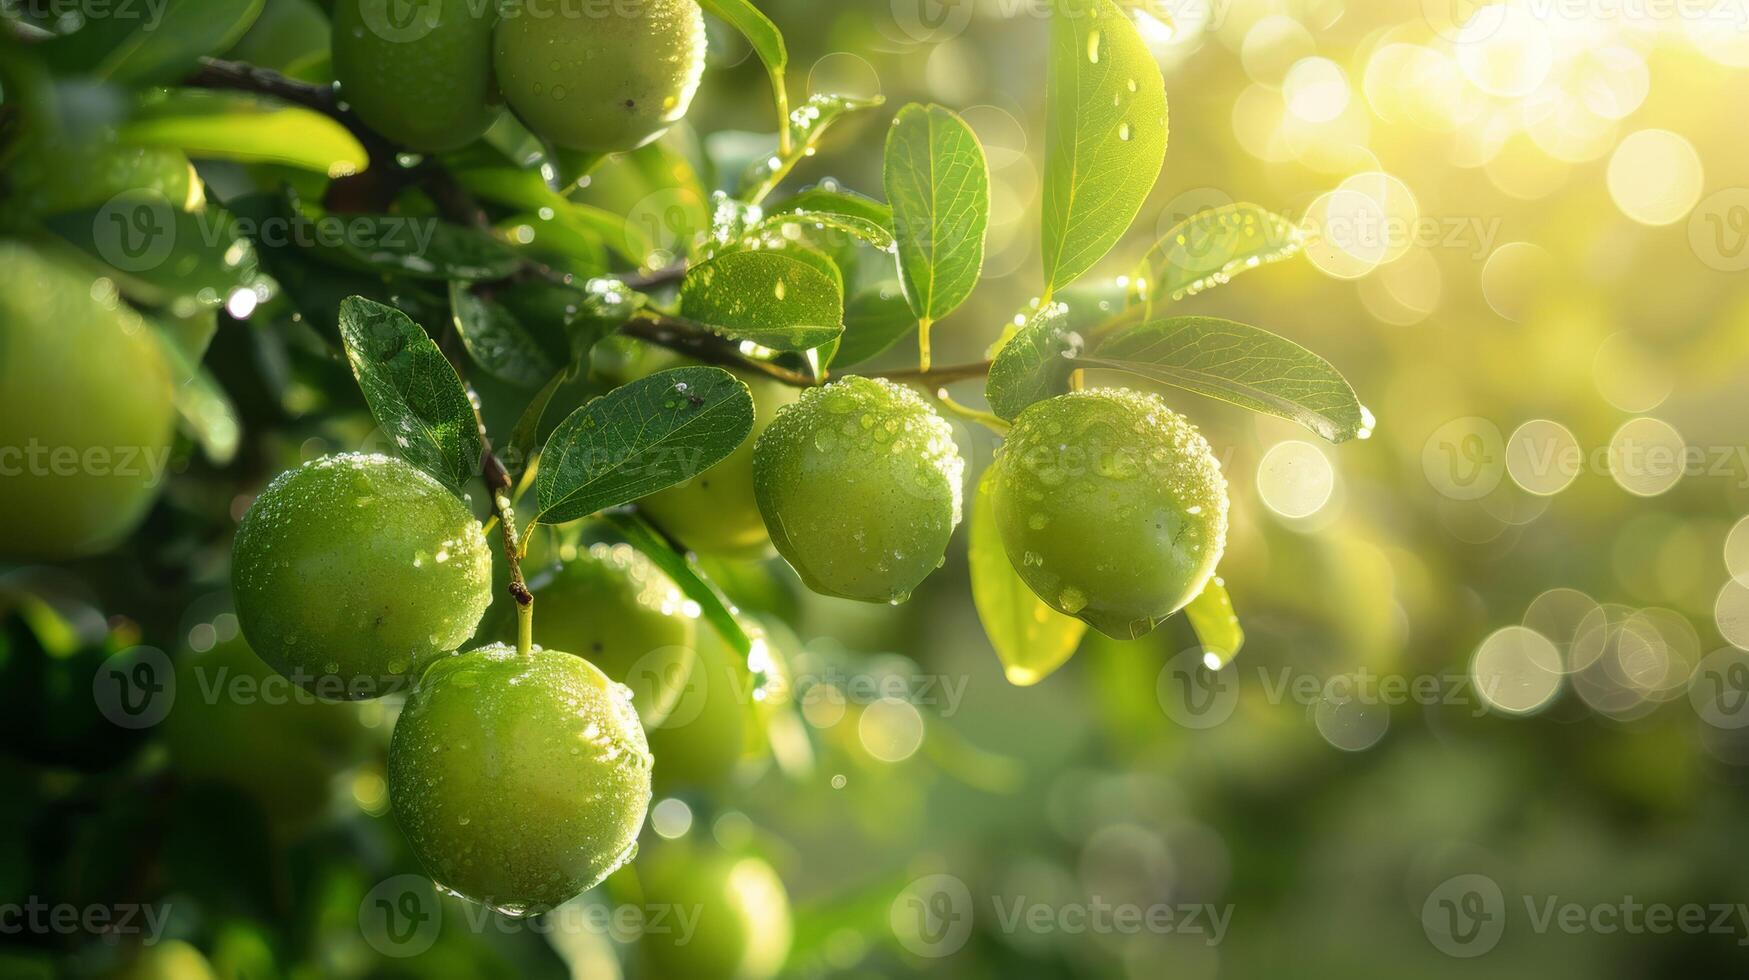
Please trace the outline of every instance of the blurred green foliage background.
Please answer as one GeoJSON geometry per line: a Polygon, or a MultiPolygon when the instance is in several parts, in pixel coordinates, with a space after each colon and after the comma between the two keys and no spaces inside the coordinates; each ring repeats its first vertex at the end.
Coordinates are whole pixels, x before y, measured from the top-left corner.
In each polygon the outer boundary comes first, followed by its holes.
{"type": "MultiPolygon", "coordinates": [[[[225,586],[233,525],[268,478],[306,458],[381,444],[351,379],[284,297],[219,324],[206,364],[232,403],[241,452],[220,466],[183,438],[164,499],[118,552],[50,567],[0,567],[0,906],[135,907],[164,914],[162,942],[69,929],[0,929],[0,976],[666,977],[631,934],[589,916],[640,903],[649,878],[706,879],[712,861],[756,854],[776,869],[788,902],[756,883],[753,924],[788,977],[1732,976],[1749,960],[1745,694],[1749,640],[1749,288],[1749,161],[1740,109],[1749,95],[1749,23],[1741,4],[1630,9],[1609,5],[1177,0],[1142,11],[1171,99],[1171,146],[1155,196],[1102,271],[1119,276],[1174,222],[1209,206],[1253,200],[1304,223],[1308,253],[1184,302],[1290,336],[1338,365],[1379,420],[1374,437],[1338,447],[1315,445],[1291,425],[1169,392],[1220,452],[1233,490],[1233,534],[1222,570],[1249,637],[1236,662],[1212,676],[1182,622],[1132,644],[1092,638],[1062,670],[1032,688],[1008,684],[968,601],[963,540],[907,606],[863,606],[809,595],[780,561],[709,568],[766,630],[781,679],[754,709],[731,694],[746,678],[723,658],[691,740],[657,735],[658,801],[639,862],[542,929],[404,885],[418,870],[389,816],[383,765],[395,704],[246,704],[243,696],[193,696],[215,677],[271,677],[240,642],[225,586]],[[92,680],[141,645],[165,652],[179,682],[162,722],[128,730],[106,717],[92,680]],[[385,894],[427,932],[385,935],[369,925],[385,894]],[[1126,928],[1099,909],[1170,909],[1175,926],[1126,928]],[[1645,906],[1674,909],[1668,929],[1648,927],[1645,906]]],[[[975,361],[1036,294],[1046,20],[1021,0],[761,0],[790,41],[793,87],[954,106],[985,142],[995,195],[986,279],[968,305],[934,331],[938,362],[975,361]]],[[[684,153],[771,129],[766,77],[744,41],[713,21],[711,66],[689,121],[665,139],[684,153]]],[[[270,0],[232,56],[325,80],[324,11],[308,0],[270,0]]],[[[843,122],[796,178],[878,192],[883,112],[843,122]]],[[[662,233],[667,208],[609,164],[585,195],[662,233]]],[[[229,200],[263,171],[201,161],[210,199],[229,200]]],[[[489,425],[512,424],[519,396],[480,384],[489,425]]],[[[957,425],[973,478],[991,458],[989,434],[957,425]]],[[[586,378],[559,396],[574,405],[601,387],[586,378]]],[[[910,363],[907,343],[880,363],[910,363]]]]}

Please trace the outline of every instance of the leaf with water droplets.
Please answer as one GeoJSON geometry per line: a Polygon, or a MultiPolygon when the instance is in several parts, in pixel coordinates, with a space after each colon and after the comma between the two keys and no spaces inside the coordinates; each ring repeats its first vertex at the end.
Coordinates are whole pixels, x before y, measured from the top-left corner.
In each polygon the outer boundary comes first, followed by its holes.
{"type": "Polygon", "coordinates": [[[1238,203],[1199,212],[1174,226],[1145,256],[1143,263],[1150,302],[1166,299],[1179,300],[1224,283],[1241,272],[1294,256],[1303,248],[1303,232],[1289,220],[1254,204],[1238,203]]]}
{"type": "Polygon", "coordinates": [[[1083,343],[1081,336],[1073,327],[1068,308],[1062,303],[1051,303],[1038,310],[1028,322],[1003,345],[993,361],[986,383],[986,399],[997,416],[1011,421],[1031,404],[1068,391],[1070,374],[1080,365],[1075,362],[1083,343]]]}
{"type": "Polygon", "coordinates": [[[340,303],[339,327],[350,365],[376,421],[391,438],[402,458],[438,479],[458,495],[477,471],[482,455],[482,442],[473,406],[457,372],[423,330],[403,312],[354,295],[340,303]]]}
{"type": "Polygon", "coordinates": [[[788,251],[757,251],[728,252],[689,270],[681,286],[681,316],[709,326],[730,339],[748,341],[774,350],[801,351],[823,346],[838,338],[843,329],[843,295],[841,282],[826,273],[815,256],[801,257],[788,251]]]}
{"type": "Polygon", "coordinates": [[[880,227],[889,239],[894,235],[893,213],[889,206],[871,198],[833,186],[823,184],[806,189],[769,208],[772,214],[800,213],[823,214],[852,218],[880,227]]]}
{"type": "Polygon", "coordinates": [[[1084,621],[1059,613],[1041,600],[1017,574],[1003,546],[996,518],[992,492],[994,469],[986,471],[978,486],[970,517],[968,556],[972,596],[980,620],[1010,682],[1024,687],[1040,682],[1072,657],[1089,627],[1084,621]]]}
{"type": "Polygon", "coordinates": [[[579,519],[687,481],[729,455],[751,434],[754,407],[748,386],[723,369],[714,367],[683,367],[660,372],[630,383],[584,405],[560,423],[546,443],[535,482],[539,511],[535,519],[538,523],[557,524],[579,519]]]}
{"type": "Polygon", "coordinates": [[[954,113],[940,106],[911,104],[898,114],[889,132],[885,149],[884,185],[893,213],[901,279],[910,308],[919,320],[940,320],[959,306],[976,287],[983,263],[990,202],[988,171],[982,148],[970,127],[954,113]]]}
{"type": "Polygon", "coordinates": [[[1062,0],[1052,20],[1042,230],[1045,284],[1049,293],[1070,283],[1096,264],[1123,237],[1154,185],[1163,163],[1167,140],[1167,105],[1163,79],[1155,60],[1127,14],[1110,0],[1062,0]]]}
{"type": "Polygon", "coordinates": [[[1295,422],[1337,444],[1363,434],[1369,427],[1364,410],[1345,378],[1324,359],[1292,341],[1256,327],[1220,318],[1189,316],[1150,321],[1112,334],[1080,359],[1079,366],[1119,370],[1295,422]]]}
{"type": "Polygon", "coordinates": [[[1205,652],[1205,658],[1212,657],[1223,666],[1231,662],[1244,644],[1244,633],[1223,580],[1217,576],[1211,578],[1201,593],[1185,607],[1184,612],[1205,652]]]}
{"type": "Polygon", "coordinates": [[[686,597],[699,604],[701,616],[738,655],[745,659],[752,653],[752,641],[733,613],[728,600],[699,569],[696,563],[643,518],[632,514],[617,513],[606,516],[606,522],[615,528],[628,543],[648,558],[669,577],[686,597]]]}
{"type": "Polygon", "coordinates": [[[519,319],[501,303],[473,291],[462,281],[451,281],[450,289],[453,324],[472,360],[490,375],[514,385],[532,387],[551,377],[559,366],[519,319]]]}
{"type": "Polygon", "coordinates": [[[741,181],[745,199],[760,202],[778,186],[800,160],[812,155],[827,130],[845,115],[884,105],[884,97],[876,96],[867,98],[816,92],[806,103],[792,111],[787,121],[792,147],[787,155],[775,152],[759,158],[748,168],[741,181]]]}

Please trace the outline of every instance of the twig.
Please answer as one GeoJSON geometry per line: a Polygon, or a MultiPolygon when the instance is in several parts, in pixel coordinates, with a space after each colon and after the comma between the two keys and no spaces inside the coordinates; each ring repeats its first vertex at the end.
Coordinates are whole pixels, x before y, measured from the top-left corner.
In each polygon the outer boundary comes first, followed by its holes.
{"type": "Polygon", "coordinates": [[[653,343],[704,362],[756,371],[785,384],[797,387],[810,387],[818,383],[811,375],[788,369],[772,363],[743,356],[734,342],[701,330],[689,323],[660,315],[642,315],[627,322],[620,330],[622,334],[653,343]]]}
{"type": "Polygon", "coordinates": [[[921,386],[927,388],[970,379],[987,377],[992,364],[990,360],[935,368],[924,370],[916,368],[873,373],[869,376],[921,386]]]}
{"type": "Polygon", "coordinates": [[[492,502],[493,509],[501,524],[505,553],[510,575],[509,591],[517,605],[518,629],[518,652],[525,656],[530,653],[532,642],[532,618],[534,598],[527,586],[521,567],[521,543],[518,538],[512,502],[513,481],[509,472],[493,450],[482,426],[481,435],[483,448],[482,461],[483,478],[492,502]]]}

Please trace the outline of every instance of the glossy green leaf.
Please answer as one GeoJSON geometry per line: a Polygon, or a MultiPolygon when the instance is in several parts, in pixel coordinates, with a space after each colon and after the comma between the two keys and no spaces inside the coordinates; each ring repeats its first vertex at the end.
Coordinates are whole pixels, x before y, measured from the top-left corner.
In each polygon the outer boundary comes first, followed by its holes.
{"type": "Polygon", "coordinates": [[[748,230],[747,236],[769,247],[789,240],[793,231],[817,239],[823,232],[836,231],[849,236],[857,242],[885,251],[894,247],[893,233],[881,224],[856,215],[800,210],[783,212],[770,216],[748,230]]]}
{"type": "Polygon", "coordinates": [[[845,311],[845,330],[835,354],[827,363],[839,367],[849,367],[866,361],[886,351],[915,329],[916,322],[897,282],[889,282],[860,292],[850,301],[845,311]]]}
{"type": "Polygon", "coordinates": [[[986,383],[986,397],[994,414],[1010,422],[1031,404],[1068,391],[1069,376],[1079,365],[1074,360],[1082,348],[1083,339],[1072,327],[1067,307],[1053,302],[1036,311],[1027,324],[1003,345],[994,358],[986,383]]]}
{"type": "Polygon", "coordinates": [[[1205,658],[1211,656],[1222,666],[1231,662],[1243,646],[1245,636],[1223,580],[1217,576],[1210,579],[1204,590],[1183,610],[1205,652],[1205,658]]]}
{"type": "Polygon", "coordinates": [[[1335,443],[1370,433],[1371,419],[1342,375],[1324,359],[1289,340],[1256,327],[1213,317],[1190,316],[1155,320],[1113,334],[1080,359],[1080,366],[1116,369],[1295,422],[1335,443]]]}
{"type": "Polygon", "coordinates": [[[734,614],[728,599],[699,570],[695,562],[644,519],[636,515],[620,513],[608,515],[605,519],[631,546],[646,556],[672,580],[685,596],[699,605],[701,618],[712,626],[723,640],[744,659],[752,653],[752,641],[734,614]]]}
{"type": "Polygon", "coordinates": [[[239,93],[178,90],[149,102],[119,130],[122,138],[133,143],[178,147],[195,159],[216,159],[285,165],[334,177],[361,172],[369,167],[369,155],[352,133],[334,119],[313,110],[274,102],[239,93]]]}
{"type": "Polygon", "coordinates": [[[918,320],[940,320],[958,307],[976,287],[982,269],[990,202],[988,172],[983,150],[972,130],[956,115],[943,107],[911,104],[899,113],[887,136],[883,182],[892,209],[901,278],[907,299],[918,320]]]}
{"type": "Polygon", "coordinates": [[[753,404],[748,386],[723,369],[714,367],[683,367],[659,372],[619,388],[581,407],[557,427],[543,449],[536,484],[539,523],[557,524],[579,519],[686,481],[728,456],[749,436],[753,421],[753,404]]]}
{"type": "Polygon", "coordinates": [[[1037,597],[1013,569],[1000,536],[991,489],[994,470],[987,470],[979,484],[970,515],[968,559],[972,597],[980,620],[1003,665],[1006,678],[1015,685],[1028,686],[1043,680],[1074,655],[1089,626],[1081,620],[1059,613],[1037,597]]]}
{"type": "Polygon", "coordinates": [[[836,339],[843,331],[843,299],[841,283],[825,273],[816,262],[787,252],[763,251],[732,251],[692,268],[681,285],[681,316],[711,327],[731,339],[749,341],[774,350],[799,351],[820,347],[836,339]]]}
{"type": "Polygon", "coordinates": [[[391,215],[348,214],[336,222],[338,252],[367,267],[412,278],[436,281],[458,280],[481,281],[505,278],[522,268],[522,260],[513,249],[484,230],[454,224],[427,217],[391,215]]]}
{"type": "Polygon", "coordinates": [[[392,439],[400,455],[459,494],[480,467],[482,442],[475,410],[455,369],[421,327],[399,310],[357,296],[342,301],[338,322],[349,363],[377,422],[392,439]]]}
{"type": "Polygon", "coordinates": [[[62,70],[108,81],[132,84],[168,84],[185,76],[196,68],[201,57],[225,52],[245,34],[261,12],[265,0],[160,0],[154,3],[118,3],[106,4],[102,15],[87,16],[79,29],[44,45],[44,59],[62,70]]]}
{"type": "Polygon", "coordinates": [[[1197,213],[1174,227],[1149,252],[1142,263],[1150,300],[1166,299],[1179,300],[1225,283],[1241,272],[1296,255],[1303,247],[1302,231],[1288,219],[1253,204],[1238,203],[1197,213]]]}
{"type": "Polygon", "coordinates": [[[548,407],[560,389],[575,378],[574,369],[567,369],[552,376],[533,397],[520,416],[512,431],[509,442],[502,452],[502,457],[514,480],[519,480],[531,461],[538,445],[540,432],[548,407]]]}
{"type": "Polygon", "coordinates": [[[514,313],[501,303],[473,291],[463,281],[451,281],[450,288],[453,323],[472,360],[493,377],[524,387],[539,385],[558,371],[558,365],[514,313]]]}
{"type": "Polygon", "coordinates": [[[772,21],[748,0],[700,0],[700,6],[707,12],[723,20],[746,38],[767,71],[780,119],[788,113],[786,73],[788,61],[787,47],[781,32],[772,21]]]}
{"type": "Polygon", "coordinates": [[[833,184],[823,184],[802,191],[769,208],[768,212],[774,216],[793,213],[829,214],[852,218],[878,226],[891,238],[895,232],[892,209],[887,205],[871,198],[842,189],[833,184]]]}
{"type": "Polygon", "coordinates": [[[1071,283],[1104,257],[1127,231],[1159,176],[1167,142],[1167,106],[1163,80],[1156,62],[1128,15],[1111,0],[1060,0],[1052,20],[1043,198],[1042,249],[1047,293],[1071,283]]]}

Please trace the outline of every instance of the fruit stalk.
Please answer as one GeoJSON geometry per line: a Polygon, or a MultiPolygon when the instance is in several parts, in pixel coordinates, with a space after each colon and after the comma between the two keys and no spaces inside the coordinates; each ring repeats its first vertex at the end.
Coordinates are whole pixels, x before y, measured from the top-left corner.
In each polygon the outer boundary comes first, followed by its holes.
{"type": "Polygon", "coordinates": [[[532,651],[532,630],[534,597],[528,588],[521,567],[522,546],[517,534],[512,503],[513,481],[507,469],[487,444],[482,459],[484,480],[491,498],[494,511],[500,521],[510,578],[509,591],[517,605],[518,636],[517,649],[520,656],[529,657],[532,651]]]}

